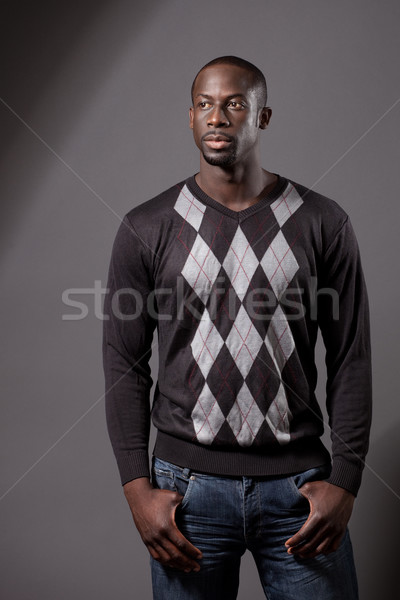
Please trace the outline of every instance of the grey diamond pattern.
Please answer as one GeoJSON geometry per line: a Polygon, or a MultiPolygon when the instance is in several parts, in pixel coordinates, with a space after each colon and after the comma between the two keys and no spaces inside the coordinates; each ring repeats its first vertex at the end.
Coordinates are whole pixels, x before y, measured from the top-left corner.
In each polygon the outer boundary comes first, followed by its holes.
{"type": "Polygon", "coordinates": [[[206,382],[198,398],[195,406],[192,412],[192,419],[198,441],[205,444],[211,444],[225,420],[225,418],[215,398],[206,382]]]}
{"type": "Polygon", "coordinates": [[[250,391],[245,382],[237,396],[229,414],[227,420],[238,442],[242,446],[250,446],[253,442],[263,421],[263,416],[250,391]]]}
{"type": "Polygon", "coordinates": [[[211,319],[207,309],[205,309],[191,344],[192,353],[205,379],[214,363],[224,343],[222,338],[211,319]]]}
{"type": "Polygon", "coordinates": [[[226,272],[230,274],[231,283],[240,300],[242,300],[249,286],[252,277],[259,263],[257,258],[241,228],[238,226],[236,232],[229,249],[223,262],[223,266],[226,272]]]}
{"type": "Polygon", "coordinates": [[[298,263],[281,230],[280,230],[270,245],[263,257],[260,264],[268,278],[272,288],[276,296],[279,300],[296,273],[299,267],[298,263]]]}
{"type": "Polygon", "coordinates": [[[270,355],[279,371],[282,371],[286,363],[294,349],[294,341],[285,315],[279,304],[270,323],[265,340],[266,345],[270,355]]]}
{"type": "Polygon", "coordinates": [[[212,286],[220,271],[221,265],[210,248],[199,234],[198,234],[182,270],[182,274],[192,288],[203,302],[206,303],[211,291],[212,286]]]}
{"type": "MultiPolygon", "coordinates": [[[[242,303],[224,341],[218,329],[218,318],[213,322],[206,307],[212,288],[221,270],[221,264],[201,235],[200,228],[207,207],[193,196],[185,185],[176,201],[175,209],[189,225],[195,229],[197,234],[181,272],[189,285],[204,304],[204,312],[191,343],[192,355],[204,379],[203,385],[191,415],[197,440],[204,444],[212,444],[223,424],[228,423],[239,445],[244,447],[252,444],[263,423],[267,423],[279,443],[284,445],[290,441],[290,427],[291,415],[281,374],[295,347],[293,337],[286,317],[279,303],[269,323],[267,332],[263,340],[242,303]],[[263,345],[270,355],[280,382],[274,399],[266,412],[257,403],[245,381],[263,345]],[[239,392],[234,393],[230,410],[225,417],[218,402],[219,393],[210,371],[217,360],[224,345],[228,349],[232,359],[243,379],[239,392]]],[[[283,233],[280,229],[259,262],[242,228],[238,223],[235,234],[227,250],[222,265],[241,304],[257,268],[261,266],[279,302],[299,268],[297,260],[283,233]]],[[[304,201],[291,185],[286,195],[281,195],[270,207],[280,228],[291,218],[304,201]]],[[[234,365],[225,364],[218,367],[225,375],[234,365]]]]}
{"type": "Polygon", "coordinates": [[[257,356],[263,341],[257,330],[254,326],[243,305],[242,304],[228,336],[225,342],[233,358],[243,377],[245,379],[254,361],[257,356]]]}
{"type": "Polygon", "coordinates": [[[271,404],[265,417],[268,424],[275,436],[277,440],[281,445],[289,443],[290,439],[290,426],[291,414],[288,407],[287,399],[284,387],[281,381],[276,397],[273,403],[271,404]]]}
{"type": "Polygon", "coordinates": [[[286,196],[283,195],[278,198],[275,202],[271,204],[271,208],[274,213],[274,215],[278,222],[281,228],[284,224],[294,213],[301,205],[304,202],[292,185],[289,192],[286,196]]]}
{"type": "Polygon", "coordinates": [[[186,185],[182,189],[174,207],[175,209],[183,218],[187,222],[197,231],[199,230],[205,210],[205,205],[195,198],[190,192],[186,185]]]}
{"type": "MultiPolygon", "coordinates": [[[[269,326],[265,340],[265,344],[274,363],[278,373],[281,373],[286,363],[294,349],[294,342],[287,319],[281,307],[278,305],[269,326]]],[[[288,443],[290,439],[289,431],[290,427],[291,414],[288,405],[284,387],[281,382],[277,393],[267,413],[266,418],[267,422],[280,444],[288,443]]]]}

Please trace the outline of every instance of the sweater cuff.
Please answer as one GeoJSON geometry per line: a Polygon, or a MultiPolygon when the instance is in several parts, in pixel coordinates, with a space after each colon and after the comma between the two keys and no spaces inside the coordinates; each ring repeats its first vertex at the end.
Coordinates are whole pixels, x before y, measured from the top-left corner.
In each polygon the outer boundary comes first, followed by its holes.
{"type": "Polygon", "coordinates": [[[359,467],[351,463],[342,461],[334,458],[332,465],[332,470],[330,476],[326,481],[339,487],[341,487],[351,492],[356,497],[361,484],[362,471],[359,467]]]}
{"type": "Polygon", "coordinates": [[[150,478],[149,459],[147,451],[141,450],[133,453],[116,457],[122,485],[126,484],[128,482],[140,477],[146,477],[150,478]]]}

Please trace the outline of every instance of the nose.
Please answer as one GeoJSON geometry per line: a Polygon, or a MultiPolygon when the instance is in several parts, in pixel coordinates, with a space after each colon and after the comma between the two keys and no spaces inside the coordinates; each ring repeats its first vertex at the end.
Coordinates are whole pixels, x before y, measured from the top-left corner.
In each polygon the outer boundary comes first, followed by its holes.
{"type": "Polygon", "coordinates": [[[222,108],[218,106],[214,106],[214,107],[210,112],[208,116],[208,125],[214,128],[221,127],[226,126],[230,125],[229,120],[225,112],[222,108]]]}

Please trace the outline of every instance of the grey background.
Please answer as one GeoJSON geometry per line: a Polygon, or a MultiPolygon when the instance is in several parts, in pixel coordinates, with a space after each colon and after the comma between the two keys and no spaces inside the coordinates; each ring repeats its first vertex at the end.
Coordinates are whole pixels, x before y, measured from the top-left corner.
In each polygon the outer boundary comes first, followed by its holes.
{"type": "MultiPolygon", "coordinates": [[[[2,309],[1,438],[1,597],[10,600],[150,599],[148,556],[132,524],[105,429],[101,356],[101,319],[96,316],[93,293],[74,296],[89,305],[86,319],[65,321],[61,316],[80,312],[62,303],[62,292],[69,288],[93,288],[96,279],[105,287],[111,247],[121,217],[134,205],[142,202],[198,170],[198,155],[188,127],[189,88],[194,75],[206,61],[223,54],[236,54],[256,63],[267,74],[273,118],[262,142],[263,165],[336,199],[349,213],[358,236],[370,295],[373,330],[375,405],[370,454],[351,525],[362,600],[390,597],[396,588],[397,544],[400,523],[398,365],[398,242],[399,200],[398,196],[400,91],[398,74],[400,5],[397,1],[354,0],[211,1],[195,2],[181,0],[149,1],[24,2],[15,0],[0,4],[1,221],[1,303],[2,309]]],[[[250,556],[244,557],[239,598],[262,599],[262,591],[250,556]]],[[[323,402],[323,376],[319,395],[323,402]]]]}

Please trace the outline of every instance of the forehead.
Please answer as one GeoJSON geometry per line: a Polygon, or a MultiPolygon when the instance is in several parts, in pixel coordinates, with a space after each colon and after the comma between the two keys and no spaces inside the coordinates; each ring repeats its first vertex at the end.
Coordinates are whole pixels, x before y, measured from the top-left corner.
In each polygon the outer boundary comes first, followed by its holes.
{"type": "Polygon", "coordinates": [[[249,97],[256,94],[256,88],[252,73],[241,67],[234,65],[222,64],[220,65],[213,65],[202,70],[198,75],[195,82],[193,91],[195,97],[202,94],[212,96],[230,96],[240,94],[249,97]]]}

